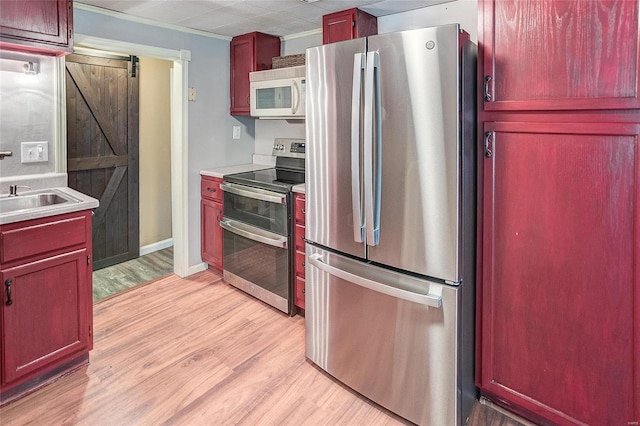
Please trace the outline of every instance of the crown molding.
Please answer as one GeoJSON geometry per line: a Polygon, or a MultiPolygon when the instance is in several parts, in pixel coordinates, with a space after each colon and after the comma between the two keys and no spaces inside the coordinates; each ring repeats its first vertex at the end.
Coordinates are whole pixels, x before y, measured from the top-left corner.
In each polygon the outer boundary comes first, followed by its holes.
{"type": "Polygon", "coordinates": [[[73,7],[76,9],[83,10],[108,16],[132,22],[143,24],[175,31],[223,40],[230,41],[231,37],[219,35],[204,31],[192,29],[176,25],[164,23],[149,19],[110,10],[98,7],[77,2],[74,2],[73,7]]]}

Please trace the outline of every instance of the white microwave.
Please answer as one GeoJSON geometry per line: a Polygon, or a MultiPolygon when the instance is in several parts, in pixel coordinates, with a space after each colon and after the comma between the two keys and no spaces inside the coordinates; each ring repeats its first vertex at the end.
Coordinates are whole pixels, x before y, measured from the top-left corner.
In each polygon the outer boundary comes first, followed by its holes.
{"type": "Polygon", "coordinates": [[[255,117],[276,119],[277,118],[290,118],[305,119],[305,90],[306,70],[305,66],[297,66],[263,71],[250,72],[250,115],[255,117]]]}

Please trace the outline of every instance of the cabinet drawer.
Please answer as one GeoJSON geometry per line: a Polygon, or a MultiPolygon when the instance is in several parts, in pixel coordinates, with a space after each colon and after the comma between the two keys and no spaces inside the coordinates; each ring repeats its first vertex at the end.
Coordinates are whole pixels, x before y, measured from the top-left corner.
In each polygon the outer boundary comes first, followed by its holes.
{"type": "Polygon", "coordinates": [[[305,278],[305,254],[304,252],[296,251],[295,256],[295,274],[300,277],[305,278]]]}
{"type": "Polygon", "coordinates": [[[294,304],[301,309],[305,309],[305,279],[298,277],[297,276],[294,285],[294,304]]]}
{"type": "Polygon", "coordinates": [[[294,238],[295,240],[294,245],[297,251],[305,252],[305,243],[304,239],[305,235],[305,227],[300,225],[296,224],[294,232],[294,238]]]}
{"type": "Polygon", "coordinates": [[[47,222],[41,219],[28,222],[21,226],[3,228],[0,232],[1,242],[0,247],[0,261],[4,264],[16,260],[29,258],[40,254],[78,245],[85,245],[90,235],[90,220],[86,212],[79,216],[73,216],[58,220],[47,222]]]}
{"type": "Polygon", "coordinates": [[[296,224],[300,224],[304,226],[305,224],[305,196],[301,194],[296,194],[295,199],[295,211],[294,215],[296,224]]]}
{"type": "Polygon", "coordinates": [[[222,192],[220,188],[220,184],[222,183],[222,179],[214,178],[202,177],[201,182],[201,194],[202,198],[206,198],[221,202],[223,201],[223,196],[222,192]]]}

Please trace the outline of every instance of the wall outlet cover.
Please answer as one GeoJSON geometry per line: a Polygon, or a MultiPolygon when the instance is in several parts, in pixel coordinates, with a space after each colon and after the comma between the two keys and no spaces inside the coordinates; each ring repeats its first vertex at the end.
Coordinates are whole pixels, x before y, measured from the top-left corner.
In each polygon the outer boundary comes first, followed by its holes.
{"type": "Polygon", "coordinates": [[[48,141],[38,141],[36,142],[21,142],[21,163],[48,162],[48,141]]]}
{"type": "Polygon", "coordinates": [[[240,139],[241,131],[241,127],[239,126],[233,126],[233,130],[232,137],[234,139],[240,139]]]}

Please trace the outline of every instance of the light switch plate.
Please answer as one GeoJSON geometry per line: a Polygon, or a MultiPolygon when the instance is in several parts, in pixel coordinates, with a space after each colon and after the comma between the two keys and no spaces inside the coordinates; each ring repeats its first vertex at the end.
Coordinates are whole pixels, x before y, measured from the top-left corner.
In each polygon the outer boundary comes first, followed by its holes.
{"type": "Polygon", "coordinates": [[[21,142],[21,163],[48,162],[48,141],[38,141],[36,142],[21,142]]]}
{"type": "Polygon", "coordinates": [[[240,139],[241,131],[241,127],[239,126],[233,126],[233,130],[232,137],[234,139],[240,139]]]}

